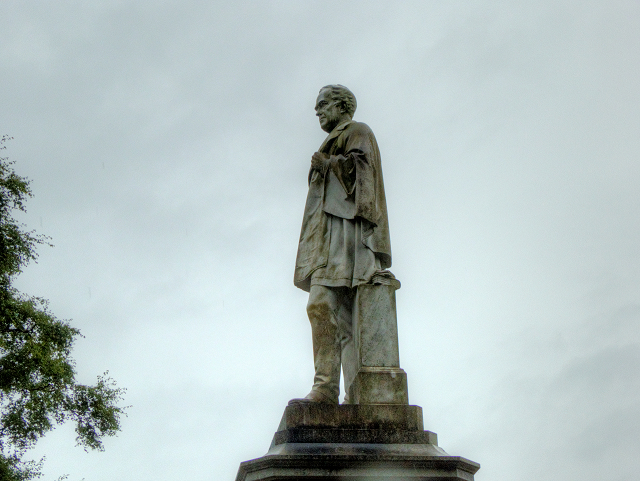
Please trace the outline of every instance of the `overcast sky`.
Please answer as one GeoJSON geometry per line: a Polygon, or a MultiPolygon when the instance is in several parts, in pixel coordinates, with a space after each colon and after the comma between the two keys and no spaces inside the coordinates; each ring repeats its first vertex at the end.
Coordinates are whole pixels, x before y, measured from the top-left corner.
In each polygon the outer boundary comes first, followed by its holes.
{"type": "Polygon", "coordinates": [[[0,2],[0,133],[14,136],[5,153],[31,181],[34,194],[23,221],[54,240],[16,282],[25,293],[49,298],[51,310],[84,333],[74,348],[80,382],[91,383],[106,369],[127,391],[128,414],[119,436],[107,440],[105,453],[86,453],[75,445],[72,425],[51,432],[31,455],[43,457],[48,481],[68,472],[71,481],[233,480],[240,462],[265,454],[288,399],[307,394],[313,377],[310,330],[305,311],[307,295],[293,286],[292,279],[311,156],[325,139],[313,109],[319,88],[332,82],[347,85],[359,99],[355,120],[366,122],[376,134],[382,156],[394,259],[392,270],[403,283],[397,294],[401,365],[408,374],[410,403],[424,407],[425,428],[437,433],[443,450],[482,463],[476,481],[634,479],[640,444],[640,5],[637,0],[447,1],[381,2],[7,1],[0,2]]]}

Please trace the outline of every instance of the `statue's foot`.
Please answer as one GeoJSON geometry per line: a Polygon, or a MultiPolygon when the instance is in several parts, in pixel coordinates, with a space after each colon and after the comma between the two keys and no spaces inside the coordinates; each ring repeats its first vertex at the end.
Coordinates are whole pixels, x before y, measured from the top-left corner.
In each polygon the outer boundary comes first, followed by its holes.
{"type": "Polygon", "coordinates": [[[338,400],[336,397],[335,399],[316,390],[312,390],[309,394],[303,398],[295,398],[289,401],[289,405],[300,403],[319,403],[338,404],[338,400]]]}

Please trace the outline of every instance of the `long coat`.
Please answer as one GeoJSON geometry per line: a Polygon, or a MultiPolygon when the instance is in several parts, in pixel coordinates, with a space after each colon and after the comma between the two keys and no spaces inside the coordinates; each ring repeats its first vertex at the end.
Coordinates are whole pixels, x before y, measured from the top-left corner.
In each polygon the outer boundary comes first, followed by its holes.
{"type": "Polygon", "coordinates": [[[312,168],[309,173],[309,189],[304,212],[294,275],[294,285],[306,291],[310,290],[311,275],[314,271],[327,265],[330,240],[330,215],[355,221],[356,228],[361,230],[358,236],[364,245],[374,253],[382,269],[391,267],[391,253],[388,220],[379,149],[374,134],[366,124],[353,121],[349,121],[337,126],[326,138],[318,151],[330,156],[324,172],[318,172],[312,168]]]}

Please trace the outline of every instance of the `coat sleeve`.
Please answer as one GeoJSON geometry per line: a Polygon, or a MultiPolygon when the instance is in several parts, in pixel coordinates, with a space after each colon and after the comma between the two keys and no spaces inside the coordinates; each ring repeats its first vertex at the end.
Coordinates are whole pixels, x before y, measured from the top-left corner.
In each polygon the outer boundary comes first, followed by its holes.
{"type": "Polygon", "coordinates": [[[363,237],[364,244],[377,254],[380,260],[382,268],[385,269],[391,266],[391,253],[387,210],[380,155],[375,136],[369,127],[363,123],[356,123],[347,140],[345,147],[346,155],[353,159],[355,174],[354,188],[355,210],[355,217],[362,219],[363,237]]]}
{"type": "Polygon", "coordinates": [[[376,204],[377,171],[379,167],[379,156],[376,146],[373,141],[373,134],[366,124],[358,123],[349,133],[345,147],[345,154],[352,164],[352,179],[351,192],[355,194],[356,215],[366,220],[374,226],[378,224],[379,214],[376,204]]]}

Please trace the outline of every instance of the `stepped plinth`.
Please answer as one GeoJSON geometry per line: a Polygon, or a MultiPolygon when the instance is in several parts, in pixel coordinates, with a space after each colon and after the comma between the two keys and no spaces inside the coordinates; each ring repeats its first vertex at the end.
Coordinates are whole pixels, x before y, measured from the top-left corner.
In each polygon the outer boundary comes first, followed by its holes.
{"type": "Polygon", "coordinates": [[[472,481],[480,465],[462,457],[448,455],[437,443],[437,434],[423,429],[422,409],[418,406],[404,405],[340,405],[313,403],[297,403],[287,406],[268,452],[263,457],[241,463],[236,481],[301,481],[305,480],[378,481],[472,481]]]}

